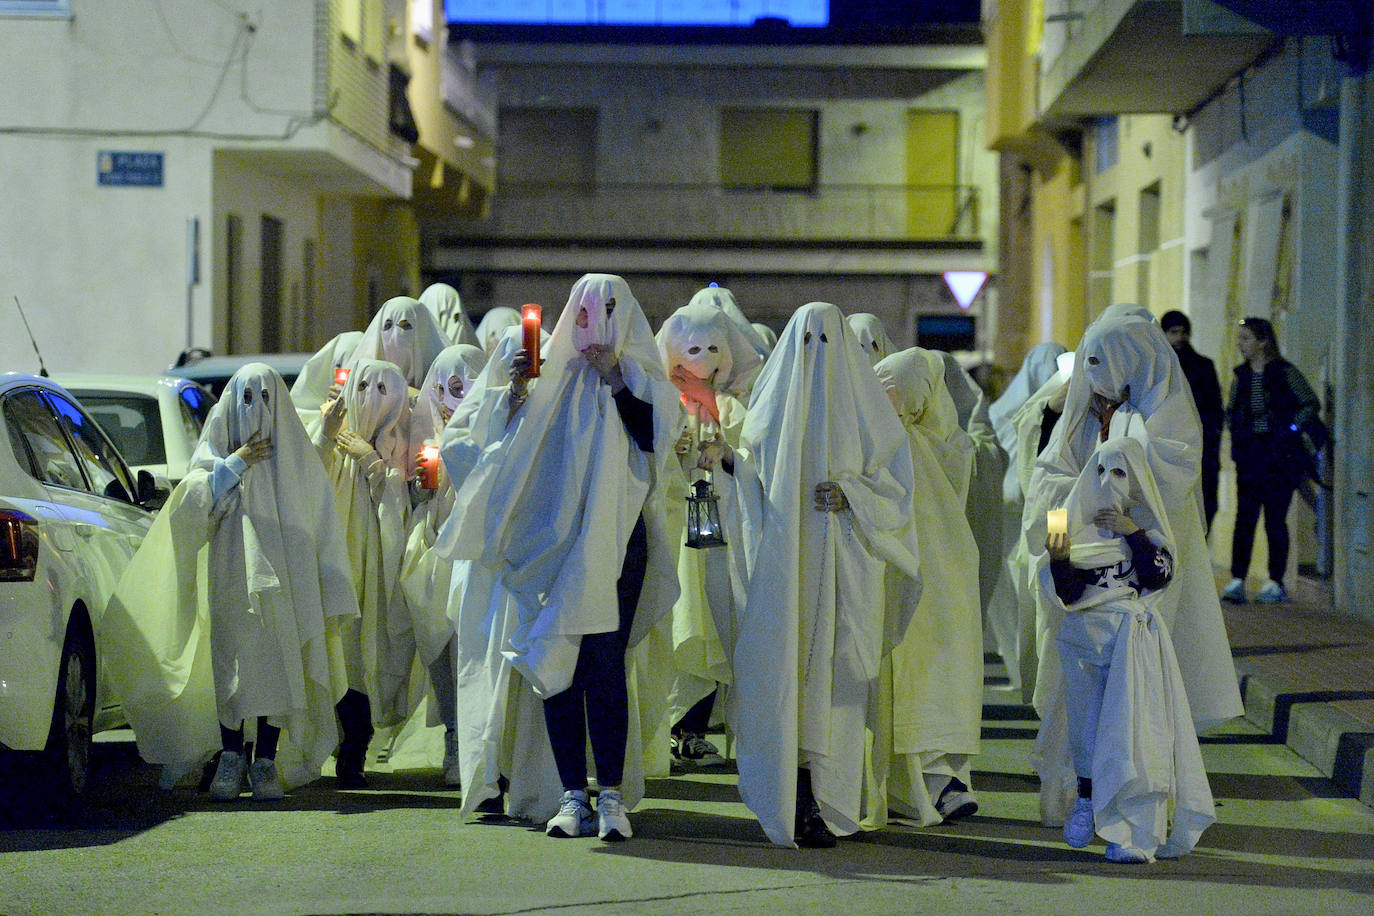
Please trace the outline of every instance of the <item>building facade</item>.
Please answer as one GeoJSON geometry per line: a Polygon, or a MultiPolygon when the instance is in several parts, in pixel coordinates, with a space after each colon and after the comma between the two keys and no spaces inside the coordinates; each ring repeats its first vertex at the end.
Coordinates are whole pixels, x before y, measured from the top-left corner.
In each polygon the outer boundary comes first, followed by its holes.
{"type": "MultiPolygon", "coordinates": [[[[6,293],[21,300],[49,368],[159,372],[189,346],[237,352],[311,350],[339,331],[360,327],[385,297],[419,291],[420,219],[448,209],[481,213],[491,186],[493,112],[461,54],[448,45],[440,0],[326,0],[265,6],[230,0],[135,5],[57,0],[50,3],[0,3],[0,80],[10,89],[0,97],[0,180],[6,205],[0,212],[0,230],[7,240],[0,262],[6,293]]],[[[23,335],[0,340],[0,364],[7,368],[36,370],[32,349],[23,335]]]]}
{"type": "MultiPolygon", "coordinates": [[[[663,319],[711,281],[730,287],[749,316],[779,329],[798,306],[812,300],[832,301],[847,312],[876,312],[901,346],[914,342],[918,323],[939,329],[940,318],[965,316],[941,277],[945,270],[996,271],[997,164],[983,140],[983,51],[974,28],[952,40],[919,44],[826,45],[760,38],[672,44],[635,40],[497,40],[488,34],[473,43],[479,76],[496,93],[499,115],[496,189],[488,218],[425,225],[425,276],[454,283],[472,313],[531,301],[560,308],[575,277],[589,270],[626,275],[652,321],[663,319]]],[[[979,347],[996,336],[996,279],[970,307],[979,347]]]]}
{"type": "MultiPolygon", "coordinates": [[[[1312,506],[1296,500],[1289,520],[1296,539],[1290,565],[1331,581],[1340,608],[1371,619],[1370,506],[1371,378],[1368,355],[1352,349],[1348,335],[1371,321],[1369,257],[1354,240],[1368,191],[1368,41],[1374,6],[1161,0],[985,0],[984,24],[989,50],[989,141],[1002,155],[1003,197],[1002,295],[1027,304],[1023,338],[999,353],[1011,362],[1037,341],[1055,339],[1073,348],[1087,322],[1112,302],[1138,302],[1158,314],[1175,307],[1191,315],[1195,348],[1216,361],[1224,392],[1240,359],[1235,347],[1237,320],[1248,315],[1272,319],[1284,353],[1313,383],[1334,433],[1332,492],[1315,491],[1312,506]]],[[[1224,478],[1222,505],[1211,537],[1215,562],[1228,563],[1235,488],[1224,478]]],[[[1254,567],[1263,564],[1262,532],[1254,567]]]]}

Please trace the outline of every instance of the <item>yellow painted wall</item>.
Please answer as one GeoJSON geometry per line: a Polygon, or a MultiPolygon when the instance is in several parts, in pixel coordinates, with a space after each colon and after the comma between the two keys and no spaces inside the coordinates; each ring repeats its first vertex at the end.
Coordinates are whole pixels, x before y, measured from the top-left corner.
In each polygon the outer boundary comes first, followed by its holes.
{"type": "Polygon", "coordinates": [[[1042,339],[1044,325],[1040,313],[1048,302],[1051,309],[1051,338],[1072,349],[1076,346],[1084,326],[1086,283],[1086,268],[1082,224],[1084,193],[1079,160],[1064,154],[1052,169],[1045,173],[1037,173],[1033,183],[1033,301],[1037,314],[1028,330],[1033,343],[1042,339]]]}
{"type": "MultiPolygon", "coordinates": [[[[1087,206],[1094,214],[1102,204],[1113,201],[1115,208],[1112,230],[1113,263],[1108,301],[1089,300],[1089,313],[1095,317],[1106,305],[1121,301],[1147,305],[1157,316],[1184,303],[1184,193],[1186,181],[1186,146],[1182,135],[1173,130],[1169,115],[1132,115],[1118,118],[1118,159],[1115,167],[1096,173],[1094,143],[1085,143],[1082,166],[1088,191],[1087,206]],[[1158,231],[1145,233],[1157,239],[1157,245],[1142,252],[1142,191],[1158,184],[1158,231]]],[[[1100,231],[1100,220],[1090,219],[1091,232],[1100,231]]]]}
{"type": "Polygon", "coordinates": [[[388,150],[392,143],[388,125],[389,105],[389,73],[384,53],[379,53],[369,36],[383,32],[389,27],[382,4],[368,0],[330,0],[330,20],[326,37],[329,55],[329,97],[333,102],[331,113],[335,120],[379,150],[388,150]],[[355,26],[361,27],[361,35],[355,40],[344,33],[353,31],[355,26]]]}
{"type": "Polygon", "coordinates": [[[1043,21],[1043,0],[1002,0],[995,4],[983,5],[992,13],[984,20],[984,33],[987,52],[986,78],[987,82],[986,130],[988,147],[1001,150],[1018,144],[1034,124],[1037,104],[1036,93],[1041,25],[1043,21]]]}

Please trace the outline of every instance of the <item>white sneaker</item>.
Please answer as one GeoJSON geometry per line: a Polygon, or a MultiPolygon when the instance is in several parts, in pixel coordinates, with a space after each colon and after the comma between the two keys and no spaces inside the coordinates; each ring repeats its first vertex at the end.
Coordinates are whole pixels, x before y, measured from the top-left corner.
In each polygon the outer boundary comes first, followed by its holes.
{"type": "Polygon", "coordinates": [[[1258,603],[1266,603],[1271,604],[1288,602],[1289,598],[1285,588],[1277,581],[1270,579],[1265,582],[1257,593],[1254,600],[1258,603]]]}
{"type": "Polygon", "coordinates": [[[1095,832],[1095,828],[1092,799],[1079,797],[1075,801],[1073,808],[1065,822],[1063,829],[1064,840],[1071,848],[1085,848],[1091,841],[1095,832]]]}
{"type": "Polygon", "coordinates": [[[445,786],[452,788],[457,788],[461,786],[461,776],[459,752],[459,743],[456,731],[446,731],[444,738],[445,751],[442,765],[445,786]]]}
{"type": "Polygon", "coordinates": [[[1244,581],[1239,578],[1233,578],[1225,587],[1221,594],[1221,600],[1232,603],[1241,604],[1246,603],[1246,598],[1244,585],[1244,581]]]}
{"type": "Polygon", "coordinates": [[[216,771],[209,788],[209,797],[215,801],[232,801],[237,799],[243,790],[245,777],[246,763],[243,753],[224,750],[220,756],[216,771]]]}
{"type": "Polygon", "coordinates": [[[561,797],[560,808],[557,814],[547,822],[545,835],[558,838],[571,838],[591,835],[594,829],[593,822],[593,814],[587,793],[583,790],[566,790],[561,797]]]}
{"type": "Polygon", "coordinates": [[[1131,846],[1125,846],[1114,843],[1109,843],[1105,853],[1105,857],[1107,861],[1118,864],[1144,864],[1152,861],[1151,857],[1142,850],[1131,846]]]}
{"type": "Polygon", "coordinates": [[[599,838],[605,841],[619,841],[631,838],[633,834],[630,823],[624,807],[621,792],[617,790],[601,790],[597,800],[598,834],[599,838]]]}
{"type": "Polygon", "coordinates": [[[266,758],[260,758],[253,762],[249,770],[249,777],[252,789],[252,796],[255,801],[277,801],[284,798],[284,788],[279,778],[274,760],[266,758]]]}

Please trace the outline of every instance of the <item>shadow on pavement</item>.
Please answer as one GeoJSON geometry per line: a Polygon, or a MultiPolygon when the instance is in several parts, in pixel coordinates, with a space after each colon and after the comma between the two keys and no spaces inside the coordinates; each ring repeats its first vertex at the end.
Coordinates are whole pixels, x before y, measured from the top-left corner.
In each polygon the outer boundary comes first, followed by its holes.
{"type": "Polygon", "coordinates": [[[1354,872],[1278,866],[1271,862],[1252,862],[1226,855],[1230,851],[1354,858],[1347,844],[1364,838],[1310,831],[1214,826],[1203,838],[1204,846],[1180,860],[1127,866],[1106,863],[1101,842],[1081,851],[1064,846],[1058,830],[1022,821],[975,817],[958,824],[924,830],[896,826],[843,839],[833,850],[786,849],[770,844],[754,819],[692,812],[644,810],[634,814],[635,837],[631,842],[597,846],[594,854],[632,857],[685,864],[716,865],[816,874],[838,881],[914,883],[938,878],[999,880],[1012,883],[1063,884],[1085,875],[1173,881],[1204,881],[1262,887],[1335,888],[1374,894],[1367,869],[1354,872]]]}

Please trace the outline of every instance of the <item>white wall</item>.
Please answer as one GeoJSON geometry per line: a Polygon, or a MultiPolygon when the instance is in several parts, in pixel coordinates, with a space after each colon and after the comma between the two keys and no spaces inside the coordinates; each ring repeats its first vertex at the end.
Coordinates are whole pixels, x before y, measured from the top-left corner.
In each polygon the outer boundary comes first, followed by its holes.
{"type": "MultiPolygon", "coordinates": [[[[65,140],[0,138],[0,240],[0,321],[15,332],[0,335],[0,371],[37,371],[37,362],[15,314],[13,296],[21,299],[49,370],[157,372],[172,362],[187,342],[187,220],[201,217],[202,271],[208,273],[207,241],[210,194],[208,155],[204,142],[171,138],[134,145],[94,139],[65,140]],[[159,188],[97,186],[95,173],[100,149],[154,149],[164,153],[164,185],[159,188]]],[[[195,336],[209,330],[209,288],[204,282],[193,293],[195,336]]]]}
{"type": "MultiPolygon", "coordinates": [[[[21,298],[50,370],[161,371],[187,344],[187,220],[200,219],[202,284],[193,291],[190,337],[198,344],[209,341],[211,306],[211,149],[239,138],[280,135],[292,114],[309,114],[314,94],[315,3],[265,4],[230,0],[175,3],[79,3],[71,20],[5,19],[0,34],[0,122],[0,236],[0,321],[17,323],[12,297],[21,298]],[[161,152],[165,160],[162,187],[106,187],[97,185],[97,156],[104,150],[161,152]],[[254,29],[248,32],[235,10],[248,10],[254,29]]],[[[38,368],[29,343],[22,333],[0,335],[0,371],[38,368]]]]}

